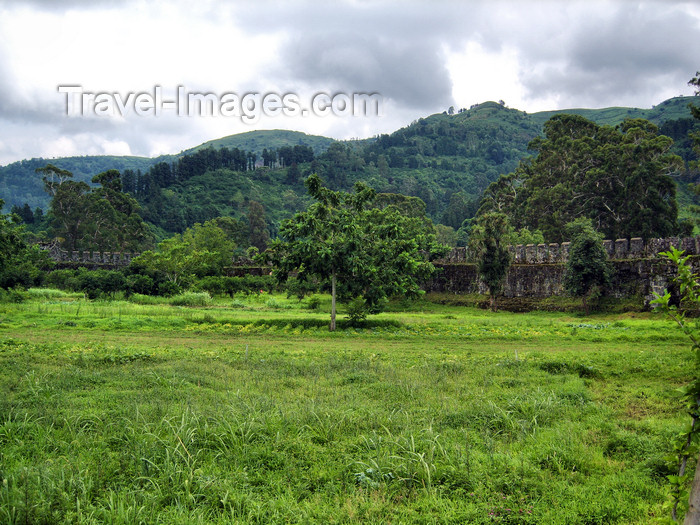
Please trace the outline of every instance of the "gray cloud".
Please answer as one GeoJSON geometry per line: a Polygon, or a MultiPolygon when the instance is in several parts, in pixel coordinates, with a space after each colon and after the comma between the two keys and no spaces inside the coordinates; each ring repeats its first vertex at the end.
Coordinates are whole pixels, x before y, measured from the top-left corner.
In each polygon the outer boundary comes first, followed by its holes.
{"type": "Polygon", "coordinates": [[[452,102],[451,85],[449,74],[442,61],[438,50],[418,42],[413,43],[392,41],[386,42],[378,35],[355,36],[351,34],[331,36],[327,35],[315,35],[304,38],[296,38],[285,47],[282,62],[287,75],[300,78],[312,88],[328,86],[331,90],[348,92],[352,91],[377,92],[401,105],[424,109],[449,106],[452,102]]]}
{"type": "MultiPolygon", "coordinates": [[[[698,18],[688,14],[691,5],[680,2],[558,2],[543,0],[459,1],[399,1],[295,2],[270,1],[222,2],[215,0],[193,4],[180,0],[166,6],[174,19],[197,20],[239,30],[254,38],[274,37],[282,42],[272,62],[256,70],[250,85],[240,86],[236,58],[248,52],[226,41],[217,42],[214,50],[192,41],[193,55],[183,57],[180,67],[185,78],[201,56],[220,53],[222,70],[230,72],[230,86],[210,85],[216,77],[203,70],[187,86],[194,89],[301,89],[313,91],[376,91],[391,101],[392,115],[376,121],[326,121],[317,125],[336,136],[363,136],[392,131],[418,117],[443,110],[452,104],[452,80],[446,65],[448,53],[463,51],[468,42],[475,42],[492,52],[513,49],[518,58],[518,77],[529,100],[559,99],[559,107],[657,104],[669,89],[689,92],[685,83],[700,67],[696,54],[700,31],[698,18]]],[[[148,155],[156,145],[171,144],[173,152],[214,137],[208,119],[130,117],[123,121],[101,118],[65,118],[62,109],[62,97],[56,92],[20,92],[4,57],[12,57],[12,50],[0,47],[0,130],[9,123],[0,136],[3,159],[32,156],[32,142],[66,138],[98,149],[103,141],[126,141],[134,154],[148,155]]],[[[111,11],[130,4],[143,15],[158,16],[161,5],[139,0],[0,0],[0,11],[8,15],[19,6],[54,14],[65,10],[84,11],[108,7],[111,11]]],[[[159,60],[144,40],[144,54],[110,64],[114,78],[130,79],[140,90],[150,78],[130,78],[133,60],[159,60]]],[[[153,19],[154,35],[163,46],[157,53],[166,53],[169,38],[187,38],[187,34],[166,34],[153,19]]],[[[313,123],[297,120],[265,124],[316,132],[313,123]]],[[[108,17],[101,21],[107,32],[127,29],[110,27],[108,17]]],[[[231,125],[230,133],[254,129],[231,125]]],[[[475,84],[485,72],[473,71],[475,84]]],[[[164,74],[154,66],[154,77],[164,74]]],[[[109,48],[109,38],[99,44],[109,48]]]]}
{"type": "MultiPolygon", "coordinates": [[[[556,94],[564,104],[603,106],[631,103],[652,97],[660,91],[677,88],[679,93],[698,65],[696,53],[700,31],[697,20],[670,4],[658,5],[651,9],[625,3],[607,16],[601,13],[579,21],[577,26],[568,26],[564,44],[554,56],[542,58],[535,53],[525,56],[526,65],[521,75],[521,79],[531,98],[556,94]]],[[[523,42],[520,49],[527,52],[527,42],[523,42]]]]}
{"type": "Polygon", "coordinates": [[[452,103],[452,84],[445,62],[445,47],[458,46],[469,37],[481,11],[481,4],[473,4],[466,11],[471,11],[471,16],[465,13],[465,5],[452,2],[439,2],[428,4],[416,2],[332,3],[323,4],[315,2],[295,3],[262,2],[254,8],[235,12],[231,15],[245,30],[288,34],[279,59],[280,70],[272,73],[282,80],[299,81],[311,87],[322,88],[325,84],[338,91],[358,90],[377,91],[401,105],[426,111],[446,108],[452,103]]]}

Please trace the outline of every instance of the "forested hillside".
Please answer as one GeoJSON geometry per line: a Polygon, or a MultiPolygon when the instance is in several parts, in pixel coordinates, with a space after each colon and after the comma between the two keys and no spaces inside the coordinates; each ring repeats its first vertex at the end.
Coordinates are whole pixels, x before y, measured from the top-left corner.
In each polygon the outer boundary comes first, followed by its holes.
{"type": "MultiPolygon", "coordinates": [[[[302,181],[311,173],[318,173],[330,188],[348,190],[357,181],[364,181],[381,193],[397,193],[421,198],[425,203],[428,216],[437,222],[458,230],[465,219],[474,216],[484,190],[501,175],[513,172],[522,159],[532,155],[527,145],[542,133],[544,123],[555,114],[574,113],[600,124],[616,125],[628,118],[645,118],[658,125],[661,132],[675,140],[672,151],[687,162],[695,157],[687,133],[700,127],[692,118],[687,106],[693,97],[676,97],[647,110],[632,108],[580,109],[530,114],[507,107],[502,103],[489,102],[422,118],[391,134],[360,141],[341,142],[291,131],[254,131],[211,141],[176,155],[153,159],[134,157],[74,157],[54,160],[40,159],[25,160],[0,168],[0,195],[9,207],[46,208],[49,199],[40,177],[33,172],[49,162],[74,173],[75,180],[89,182],[93,175],[109,169],[121,171],[124,190],[134,196],[142,207],[143,218],[156,227],[157,237],[182,231],[196,223],[222,216],[229,216],[247,222],[253,202],[260,204],[270,234],[274,237],[281,220],[308,206],[308,197],[302,181]]],[[[695,174],[681,169],[675,174],[679,187],[680,217],[695,215],[696,196],[686,188],[688,182],[695,182],[695,174]]]]}

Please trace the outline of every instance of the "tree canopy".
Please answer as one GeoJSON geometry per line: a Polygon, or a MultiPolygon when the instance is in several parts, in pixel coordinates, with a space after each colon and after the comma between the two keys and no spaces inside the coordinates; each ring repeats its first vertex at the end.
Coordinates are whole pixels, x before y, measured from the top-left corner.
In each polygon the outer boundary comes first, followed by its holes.
{"type": "Polygon", "coordinates": [[[92,182],[100,186],[92,187],[86,183],[72,180],[73,174],[50,164],[37,170],[43,177],[45,189],[51,197],[49,216],[52,235],[61,240],[62,246],[68,250],[84,250],[137,251],[152,243],[152,235],[140,215],[140,207],[134,198],[122,192],[121,174],[116,170],[108,170],[93,177],[92,182]]]}
{"type": "Polygon", "coordinates": [[[610,282],[611,270],[607,261],[608,257],[602,243],[602,235],[594,229],[591,220],[586,218],[580,218],[567,225],[566,230],[568,236],[571,240],[564,278],[564,287],[570,294],[582,298],[583,304],[586,314],[590,313],[588,299],[595,290],[600,290],[610,282]]]}
{"type": "Polygon", "coordinates": [[[436,244],[432,224],[426,218],[406,215],[392,204],[381,207],[374,206],[375,190],[362,183],[357,183],[353,192],[333,191],[323,186],[320,177],[312,175],[305,181],[309,193],[316,201],[305,211],[299,213],[281,225],[279,239],[274,240],[267,251],[260,256],[273,264],[275,276],[282,282],[294,271],[300,281],[315,280],[325,289],[329,289],[332,295],[331,330],[336,327],[336,298],[345,303],[360,299],[365,313],[379,313],[388,297],[396,295],[415,296],[420,293],[420,284],[431,276],[435,269],[430,261],[431,257],[444,253],[445,248],[436,244]]]}
{"type": "Polygon", "coordinates": [[[489,289],[490,300],[492,310],[497,311],[497,296],[501,293],[506,276],[512,260],[508,247],[511,236],[511,229],[506,215],[502,213],[490,212],[479,217],[471,232],[470,239],[470,247],[476,258],[478,274],[489,289]]]}
{"type": "Polygon", "coordinates": [[[490,185],[483,196],[480,212],[501,211],[507,213],[515,228],[527,227],[542,230],[545,239],[551,242],[567,240],[563,237],[565,224],[583,216],[593,220],[594,227],[608,238],[635,237],[664,237],[678,233],[676,186],[670,175],[682,167],[681,159],[669,153],[673,140],[659,134],[656,126],[643,119],[627,120],[617,127],[600,126],[578,115],[557,115],[544,124],[544,136],[531,141],[529,148],[537,153],[535,157],[522,162],[516,170],[490,185]]]}
{"type": "Polygon", "coordinates": [[[232,264],[232,259],[235,248],[235,243],[229,234],[221,228],[215,219],[201,224],[197,223],[182,234],[177,234],[159,243],[155,251],[146,251],[134,260],[136,264],[141,265],[152,271],[164,273],[168,281],[178,288],[191,284],[194,277],[202,277],[208,275],[223,275],[224,267],[232,264]]]}
{"type": "MultiPolygon", "coordinates": [[[[10,288],[18,286],[30,286],[39,283],[41,276],[40,267],[50,265],[47,254],[35,246],[28,246],[24,240],[21,227],[14,223],[12,216],[0,213],[0,288],[10,288]]],[[[0,198],[0,212],[5,202],[0,198]]]]}

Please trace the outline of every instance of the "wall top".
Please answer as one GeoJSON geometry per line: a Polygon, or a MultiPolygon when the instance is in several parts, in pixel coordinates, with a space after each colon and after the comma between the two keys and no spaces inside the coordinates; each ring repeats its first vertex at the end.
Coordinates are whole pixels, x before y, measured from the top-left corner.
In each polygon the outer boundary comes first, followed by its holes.
{"type": "MultiPolygon", "coordinates": [[[[688,255],[700,255],[700,236],[682,238],[676,237],[649,239],[645,242],[642,238],[604,240],[603,245],[611,260],[621,260],[657,258],[660,252],[668,251],[673,246],[684,251],[688,255]]],[[[569,242],[557,243],[508,246],[515,264],[523,264],[565,263],[568,258],[569,242]]],[[[435,261],[439,263],[451,263],[468,262],[470,259],[467,247],[454,248],[445,258],[435,261]]]]}

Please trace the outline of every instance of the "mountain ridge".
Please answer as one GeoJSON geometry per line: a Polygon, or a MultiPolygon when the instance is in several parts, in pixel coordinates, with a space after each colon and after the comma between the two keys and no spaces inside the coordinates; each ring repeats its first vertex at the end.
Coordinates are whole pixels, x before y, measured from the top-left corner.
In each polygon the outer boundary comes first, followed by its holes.
{"type": "Polygon", "coordinates": [[[616,125],[626,118],[646,118],[660,127],[672,122],[676,140],[685,140],[688,127],[693,125],[688,105],[695,97],[673,97],[649,109],[620,107],[594,109],[576,108],[528,113],[491,100],[450,114],[446,111],[421,118],[395,132],[357,141],[338,141],[328,137],[287,130],[255,130],[210,140],[176,154],[153,157],[123,156],[86,156],[49,159],[26,159],[0,167],[0,198],[4,199],[7,207],[28,203],[31,208],[46,207],[48,200],[39,176],[34,173],[35,168],[51,163],[75,173],[75,179],[88,181],[96,174],[109,169],[128,170],[145,172],[159,162],[174,163],[180,158],[208,148],[238,148],[255,153],[260,161],[262,151],[300,144],[311,147],[317,157],[324,154],[333,143],[340,143],[361,151],[361,158],[348,170],[349,164],[337,163],[322,174],[332,180],[340,169],[350,173],[335,182],[338,187],[346,186],[356,180],[367,180],[381,191],[404,193],[424,198],[433,216],[444,213],[452,194],[461,192],[473,198],[502,173],[512,171],[522,158],[528,156],[527,143],[542,132],[543,123],[554,114],[575,113],[601,124],[616,125]],[[437,204],[431,205],[432,198],[438,199],[437,204]]]}

